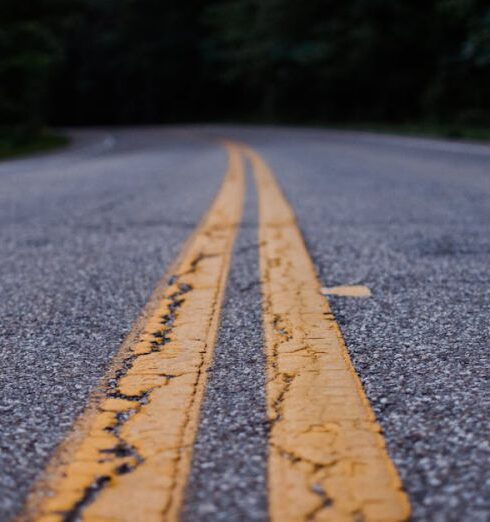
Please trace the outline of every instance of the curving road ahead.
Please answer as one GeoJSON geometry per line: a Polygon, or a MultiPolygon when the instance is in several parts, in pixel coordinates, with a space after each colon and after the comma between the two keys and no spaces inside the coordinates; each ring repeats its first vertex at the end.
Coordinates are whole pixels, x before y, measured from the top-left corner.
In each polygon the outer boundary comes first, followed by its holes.
{"type": "MultiPolygon", "coordinates": [[[[490,521],[490,197],[490,146],[377,135],[307,129],[191,126],[158,128],[73,130],[73,146],[55,154],[0,163],[0,466],[0,520],[11,520],[20,512],[30,488],[86,404],[155,287],[215,197],[227,167],[227,154],[218,141],[224,138],[249,144],[266,159],[291,203],[323,285],[365,285],[373,292],[370,298],[329,297],[363,386],[383,429],[389,451],[410,497],[414,520],[490,521]]],[[[256,194],[249,188],[243,229],[237,242],[210,386],[204,407],[183,515],[186,520],[267,520],[265,403],[256,225],[256,194]],[[242,357],[233,359],[232,352],[244,349],[242,357]]]]}

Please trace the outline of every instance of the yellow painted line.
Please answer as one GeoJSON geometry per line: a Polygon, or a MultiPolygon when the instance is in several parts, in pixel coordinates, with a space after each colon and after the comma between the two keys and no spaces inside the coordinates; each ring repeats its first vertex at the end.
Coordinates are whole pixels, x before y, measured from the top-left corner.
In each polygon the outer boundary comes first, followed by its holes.
{"type": "Polygon", "coordinates": [[[285,199],[269,167],[255,151],[244,147],[243,151],[252,162],[259,194],[260,240],[260,257],[265,335],[268,371],[267,391],[268,413],[271,423],[268,472],[270,517],[273,522],[332,521],[403,521],[409,519],[410,507],[394,465],[390,459],[376,419],[353,367],[339,329],[325,297],[321,295],[321,286],[297,225],[293,210],[285,199]]]}
{"type": "Polygon", "coordinates": [[[367,287],[363,285],[344,285],[340,286],[332,287],[327,287],[321,288],[321,293],[325,295],[333,295],[347,297],[357,297],[361,298],[365,297],[369,297],[372,295],[371,290],[367,287]]]}
{"type": "Polygon", "coordinates": [[[130,346],[126,357],[122,359],[119,370],[85,420],[86,431],[66,458],[66,464],[56,471],[57,481],[50,487],[52,494],[45,498],[25,518],[45,522],[79,518],[85,521],[145,521],[173,521],[178,519],[190,466],[208,368],[212,359],[222,304],[234,242],[241,219],[245,188],[243,159],[236,147],[228,143],[229,169],[222,187],[212,207],[194,235],[188,243],[171,280],[157,300],[157,304],[143,322],[141,333],[130,346]]]}

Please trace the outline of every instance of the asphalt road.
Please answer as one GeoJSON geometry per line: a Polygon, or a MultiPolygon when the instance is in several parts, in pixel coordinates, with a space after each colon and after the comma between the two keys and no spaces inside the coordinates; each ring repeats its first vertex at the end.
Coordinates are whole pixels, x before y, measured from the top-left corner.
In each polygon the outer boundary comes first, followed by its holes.
{"type": "Polygon", "coordinates": [[[267,453],[268,428],[266,423],[265,366],[265,357],[262,334],[262,312],[259,271],[257,198],[252,179],[249,179],[243,222],[236,243],[219,337],[202,412],[201,424],[196,442],[194,461],[187,491],[187,499],[183,520],[190,522],[197,520],[213,522],[235,520],[267,520],[267,453]]]}
{"type": "MultiPolygon", "coordinates": [[[[32,483],[85,404],[154,287],[214,197],[226,168],[226,154],[213,140],[223,137],[248,142],[269,161],[294,209],[324,285],[366,284],[374,294],[369,299],[333,298],[331,302],[346,339],[354,363],[383,428],[390,452],[410,495],[415,520],[490,521],[490,189],[490,146],[304,129],[213,127],[177,127],[164,129],[91,130],[75,132],[73,147],[57,154],[0,163],[0,390],[0,520],[9,520],[17,514],[32,483]]],[[[247,364],[260,373],[263,362],[257,349],[259,285],[254,284],[257,266],[246,247],[255,241],[245,226],[237,245],[209,393],[201,427],[185,513],[187,520],[214,519],[213,513],[230,514],[222,520],[264,520],[265,432],[257,419],[264,407],[262,378],[251,379],[241,394],[238,383],[248,379],[247,364]],[[226,381],[227,346],[236,341],[247,344],[247,353],[233,363],[234,377],[226,381]],[[248,421],[254,444],[239,444],[240,437],[223,434],[240,432],[248,421]],[[208,450],[227,440],[217,468],[208,450]],[[254,334],[240,340],[235,331],[244,321],[254,334]],[[240,481],[226,478],[233,468],[244,474],[240,481]],[[222,491],[215,496],[202,494],[203,485],[222,491]],[[255,385],[248,411],[241,401],[255,385]],[[246,499],[241,494],[246,483],[252,492],[246,499]],[[217,398],[236,395],[234,404],[217,398]]]]}

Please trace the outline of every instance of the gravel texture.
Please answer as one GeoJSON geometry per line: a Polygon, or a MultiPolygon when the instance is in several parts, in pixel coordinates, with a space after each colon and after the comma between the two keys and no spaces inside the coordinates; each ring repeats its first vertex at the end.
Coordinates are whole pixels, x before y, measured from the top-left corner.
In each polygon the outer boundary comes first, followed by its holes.
{"type": "MultiPolygon", "coordinates": [[[[0,303],[0,389],[0,520],[7,520],[16,513],[29,486],[86,401],[159,277],[214,196],[225,168],[225,153],[201,140],[223,136],[248,142],[268,159],[293,205],[324,285],[365,284],[374,292],[370,299],[332,298],[331,302],[368,395],[385,432],[389,449],[411,497],[415,521],[490,521],[490,146],[315,130],[202,126],[161,130],[78,132],[74,148],[53,156],[0,164],[0,281],[2,296],[0,303]]],[[[185,516],[186,520],[265,520],[266,435],[263,362],[255,228],[249,213],[237,249],[197,445],[185,516]]]]}
{"type": "Polygon", "coordinates": [[[242,138],[255,145],[272,165],[294,207],[322,280],[326,285],[365,284],[373,290],[372,299],[332,298],[333,309],[340,323],[355,364],[386,435],[389,449],[411,497],[414,521],[490,521],[490,267],[490,147],[443,142],[340,133],[286,132],[259,136],[255,133],[243,133],[242,138]]]}
{"type": "Polygon", "coordinates": [[[141,131],[119,131],[112,134],[101,131],[78,133],[74,148],[57,155],[0,163],[0,289],[0,390],[0,520],[6,521],[17,513],[30,485],[85,404],[90,391],[95,387],[154,287],[213,199],[226,169],[226,154],[219,148],[167,132],[148,129],[141,131]]]}
{"type": "Polygon", "coordinates": [[[263,351],[261,299],[258,259],[258,240],[256,196],[253,186],[253,180],[249,177],[244,221],[236,242],[234,256],[214,360],[211,369],[198,433],[183,519],[188,522],[249,521],[267,521],[267,482],[266,477],[268,430],[265,393],[265,355],[263,351]]]}

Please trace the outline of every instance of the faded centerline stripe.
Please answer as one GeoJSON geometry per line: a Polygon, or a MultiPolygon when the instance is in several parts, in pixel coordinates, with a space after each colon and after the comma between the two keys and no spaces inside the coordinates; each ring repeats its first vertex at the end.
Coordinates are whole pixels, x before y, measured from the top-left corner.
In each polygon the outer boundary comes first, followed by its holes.
{"type": "Polygon", "coordinates": [[[102,393],[102,399],[92,409],[82,424],[88,426],[84,437],[74,445],[67,464],[54,472],[58,479],[51,487],[51,495],[38,502],[40,491],[34,491],[32,505],[21,518],[38,521],[105,520],[146,521],[177,520],[181,509],[182,497],[189,470],[208,369],[212,360],[222,304],[235,239],[241,219],[245,188],[244,166],[242,158],[236,146],[228,144],[229,168],[222,187],[212,207],[186,247],[156,307],[144,322],[141,335],[129,348],[109,385],[102,393]]]}
{"type": "Polygon", "coordinates": [[[259,215],[260,259],[268,372],[267,396],[268,412],[271,424],[269,455],[269,509],[272,522],[305,521],[404,521],[410,517],[410,506],[395,468],[388,455],[384,439],[351,361],[338,326],[325,297],[321,296],[321,286],[299,230],[293,211],[283,195],[269,167],[257,153],[248,147],[241,148],[252,163],[259,194],[259,215]]]}

